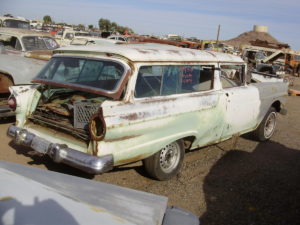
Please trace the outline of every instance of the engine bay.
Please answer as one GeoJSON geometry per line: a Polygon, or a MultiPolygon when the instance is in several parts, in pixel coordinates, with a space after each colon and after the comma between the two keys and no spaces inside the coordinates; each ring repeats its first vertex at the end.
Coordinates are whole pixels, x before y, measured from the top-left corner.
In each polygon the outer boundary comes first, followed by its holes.
{"type": "Polygon", "coordinates": [[[95,94],[73,90],[72,89],[52,87],[47,85],[40,88],[41,96],[39,101],[35,110],[29,118],[31,122],[35,123],[52,128],[53,129],[62,131],[75,137],[85,141],[90,141],[89,128],[89,122],[92,116],[97,113],[101,105],[107,98],[95,94]]]}

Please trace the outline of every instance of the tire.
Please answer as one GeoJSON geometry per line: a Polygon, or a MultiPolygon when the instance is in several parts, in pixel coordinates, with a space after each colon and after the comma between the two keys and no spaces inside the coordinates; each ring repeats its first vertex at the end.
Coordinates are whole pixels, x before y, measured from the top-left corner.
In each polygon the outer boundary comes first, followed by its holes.
{"type": "Polygon", "coordinates": [[[254,132],[253,130],[253,136],[255,140],[260,141],[265,141],[271,138],[274,133],[276,127],[277,121],[277,112],[274,107],[271,107],[260,124],[254,132]]]}
{"type": "Polygon", "coordinates": [[[181,167],[183,160],[185,151],[183,142],[182,140],[178,140],[169,144],[153,155],[143,161],[143,164],[145,169],[150,176],[158,180],[168,180],[175,176],[179,171],[181,167]]]}

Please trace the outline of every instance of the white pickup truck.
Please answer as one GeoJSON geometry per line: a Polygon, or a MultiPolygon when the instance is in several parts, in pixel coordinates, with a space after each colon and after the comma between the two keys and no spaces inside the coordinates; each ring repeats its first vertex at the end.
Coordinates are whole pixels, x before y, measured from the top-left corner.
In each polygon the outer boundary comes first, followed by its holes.
{"type": "Polygon", "coordinates": [[[55,161],[67,164],[90,173],[99,174],[110,170],[115,166],[142,160],[149,175],[159,180],[169,179],[178,173],[183,161],[185,151],[216,143],[251,131],[256,139],[262,141],[271,138],[276,127],[277,113],[285,113],[284,105],[288,84],[284,82],[261,82],[257,80],[252,83],[246,82],[246,65],[241,58],[228,54],[179,48],[171,46],[152,44],[135,44],[110,46],[82,46],[58,49],[50,61],[33,81],[36,85],[11,87],[10,106],[16,110],[16,124],[9,127],[7,134],[19,144],[29,146],[40,153],[47,154],[55,161]]]}

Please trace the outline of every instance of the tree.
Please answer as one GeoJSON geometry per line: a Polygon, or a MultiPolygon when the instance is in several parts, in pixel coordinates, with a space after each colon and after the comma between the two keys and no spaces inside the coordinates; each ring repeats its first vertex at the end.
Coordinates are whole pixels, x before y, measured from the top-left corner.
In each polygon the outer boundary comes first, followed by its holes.
{"type": "Polygon", "coordinates": [[[85,30],[85,26],[83,24],[79,24],[77,27],[81,30],[85,30]]]}
{"type": "Polygon", "coordinates": [[[102,31],[108,31],[124,33],[126,30],[129,33],[134,33],[132,29],[127,27],[119,26],[118,24],[107,19],[102,18],[98,20],[99,29],[102,31]]]}
{"type": "Polygon", "coordinates": [[[45,15],[43,18],[44,23],[47,24],[51,24],[52,22],[52,20],[50,16],[49,15],[45,15]]]}
{"type": "Polygon", "coordinates": [[[88,25],[88,28],[91,30],[94,28],[93,25],[88,25]]]}
{"type": "Polygon", "coordinates": [[[99,25],[99,29],[102,31],[111,31],[111,24],[110,20],[102,18],[101,18],[98,23],[99,25]]]}
{"type": "Polygon", "coordinates": [[[111,31],[115,32],[115,30],[116,32],[118,28],[118,24],[114,22],[112,22],[111,25],[111,31]]]}

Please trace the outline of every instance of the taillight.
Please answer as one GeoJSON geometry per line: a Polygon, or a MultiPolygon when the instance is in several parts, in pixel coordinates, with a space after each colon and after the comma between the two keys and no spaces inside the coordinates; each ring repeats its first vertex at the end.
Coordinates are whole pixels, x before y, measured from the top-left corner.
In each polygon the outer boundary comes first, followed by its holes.
{"type": "Polygon", "coordinates": [[[14,112],[16,109],[17,105],[16,98],[14,96],[10,96],[8,100],[8,105],[14,112]]]}

